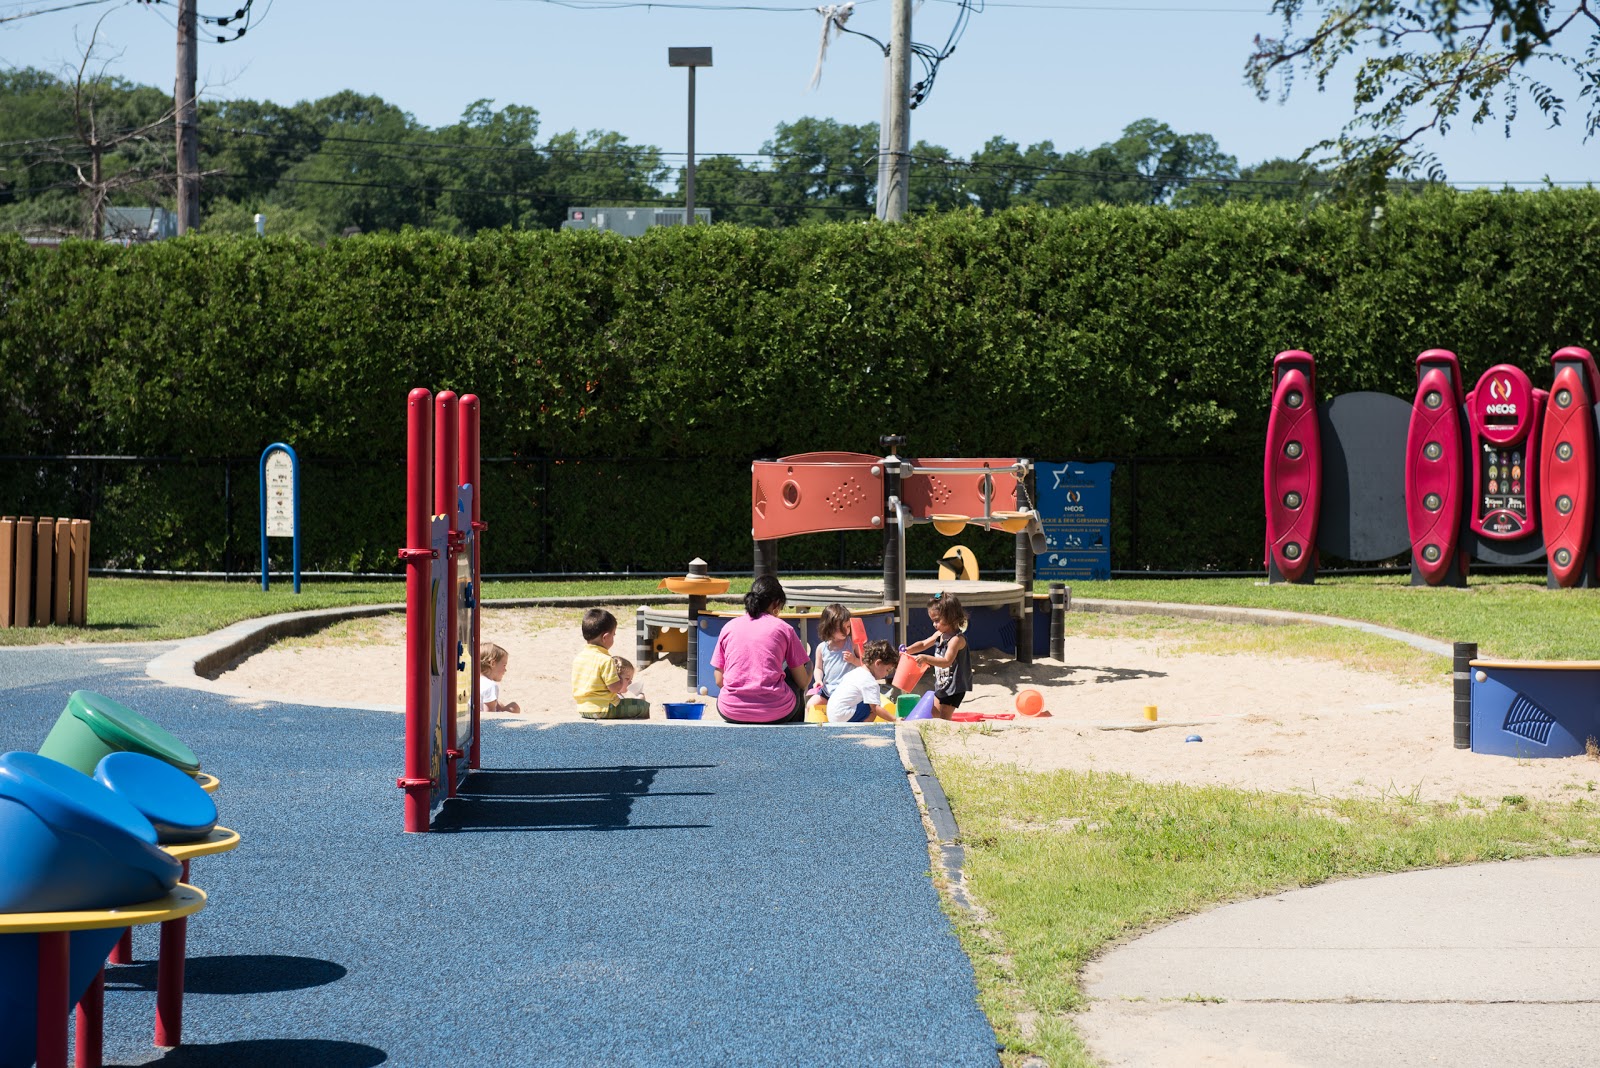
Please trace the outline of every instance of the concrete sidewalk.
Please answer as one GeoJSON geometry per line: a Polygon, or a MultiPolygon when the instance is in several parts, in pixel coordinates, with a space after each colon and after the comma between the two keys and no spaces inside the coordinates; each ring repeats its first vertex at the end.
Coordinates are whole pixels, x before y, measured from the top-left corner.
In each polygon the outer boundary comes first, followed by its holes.
{"type": "Polygon", "coordinates": [[[1224,907],[1175,923],[1110,952],[1087,969],[1084,987],[1095,1003],[1078,1021],[1093,1051],[1110,1066],[1254,1068],[1441,1065],[1464,1068],[1591,1066],[1600,1060],[1591,1034],[1600,1026],[1600,932],[1590,920],[1600,896],[1600,856],[1484,864],[1347,880],[1224,907]]]}

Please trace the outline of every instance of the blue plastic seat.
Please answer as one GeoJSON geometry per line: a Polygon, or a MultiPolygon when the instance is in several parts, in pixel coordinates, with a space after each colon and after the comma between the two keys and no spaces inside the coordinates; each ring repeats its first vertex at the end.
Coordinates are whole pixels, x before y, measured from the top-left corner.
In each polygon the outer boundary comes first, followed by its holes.
{"type": "Polygon", "coordinates": [[[96,909],[137,903],[162,897],[176,885],[182,866],[158,847],[154,826],[135,807],[87,775],[35,753],[0,753],[0,911],[21,912],[96,909]]]}
{"type": "Polygon", "coordinates": [[[117,752],[102,757],[95,770],[94,779],[128,802],[152,824],[160,843],[171,844],[195,841],[206,837],[216,825],[218,814],[214,801],[190,775],[159,759],[141,753],[117,752]]]}

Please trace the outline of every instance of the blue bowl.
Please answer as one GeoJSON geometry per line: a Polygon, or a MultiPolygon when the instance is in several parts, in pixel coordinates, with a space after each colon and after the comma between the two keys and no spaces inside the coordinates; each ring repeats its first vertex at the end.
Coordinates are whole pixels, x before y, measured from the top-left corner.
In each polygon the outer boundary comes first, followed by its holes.
{"type": "Polygon", "coordinates": [[[667,719],[698,720],[702,718],[704,704],[699,702],[669,703],[664,704],[667,719]]]}

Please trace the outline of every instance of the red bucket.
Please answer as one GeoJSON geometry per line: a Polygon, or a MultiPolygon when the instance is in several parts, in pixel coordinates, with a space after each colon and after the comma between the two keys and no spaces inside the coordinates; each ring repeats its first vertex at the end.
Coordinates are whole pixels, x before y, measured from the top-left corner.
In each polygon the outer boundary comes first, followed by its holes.
{"type": "Polygon", "coordinates": [[[899,663],[892,680],[892,685],[902,691],[911,691],[917,684],[926,668],[912,654],[901,652],[899,663]]]}

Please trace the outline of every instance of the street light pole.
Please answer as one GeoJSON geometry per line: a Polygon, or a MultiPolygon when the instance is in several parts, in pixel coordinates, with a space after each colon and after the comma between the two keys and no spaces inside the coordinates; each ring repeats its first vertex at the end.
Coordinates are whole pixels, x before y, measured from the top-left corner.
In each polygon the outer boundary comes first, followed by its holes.
{"type": "Polygon", "coordinates": [[[686,208],[685,225],[694,225],[696,221],[694,203],[695,157],[696,67],[712,67],[712,47],[669,47],[669,67],[688,67],[688,105],[687,160],[685,179],[686,208]]]}

